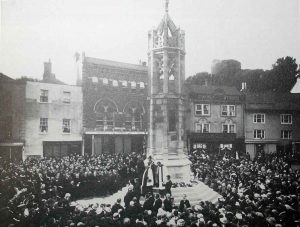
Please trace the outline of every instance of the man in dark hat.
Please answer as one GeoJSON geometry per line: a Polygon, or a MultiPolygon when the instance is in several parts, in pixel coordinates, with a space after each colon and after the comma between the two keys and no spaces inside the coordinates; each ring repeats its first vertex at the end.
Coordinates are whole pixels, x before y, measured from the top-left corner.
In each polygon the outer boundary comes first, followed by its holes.
{"type": "Polygon", "coordinates": [[[168,194],[173,195],[171,193],[172,183],[170,175],[167,175],[167,180],[165,184],[165,194],[168,194]]]}
{"type": "Polygon", "coordinates": [[[180,202],[179,209],[180,212],[182,212],[191,207],[189,200],[187,200],[187,197],[185,193],[183,196],[183,198],[180,202]]]}
{"type": "Polygon", "coordinates": [[[159,194],[155,194],[155,199],[153,207],[153,212],[156,213],[158,212],[158,209],[162,207],[162,201],[159,194]]]}
{"type": "Polygon", "coordinates": [[[150,193],[146,194],[146,196],[145,201],[143,206],[144,210],[152,210],[153,208],[154,203],[154,199],[151,193],[150,193]]]}
{"type": "Polygon", "coordinates": [[[120,198],[116,200],[118,201],[112,206],[112,211],[113,215],[114,213],[118,213],[119,209],[120,210],[124,211],[124,208],[121,204],[121,199],[120,198]]]}
{"type": "Polygon", "coordinates": [[[170,194],[166,194],[166,197],[164,201],[163,202],[163,209],[166,211],[171,212],[172,210],[172,201],[171,196],[170,194]]]}

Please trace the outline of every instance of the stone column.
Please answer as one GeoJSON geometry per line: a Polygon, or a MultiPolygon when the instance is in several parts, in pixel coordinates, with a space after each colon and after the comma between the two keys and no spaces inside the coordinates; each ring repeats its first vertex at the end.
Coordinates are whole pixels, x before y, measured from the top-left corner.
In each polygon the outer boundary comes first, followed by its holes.
{"type": "Polygon", "coordinates": [[[92,156],[94,156],[95,152],[95,143],[94,141],[95,137],[94,139],[95,135],[92,135],[92,156]]]}
{"type": "Polygon", "coordinates": [[[166,50],[164,50],[163,55],[163,73],[164,77],[163,82],[163,93],[166,94],[168,93],[168,84],[169,80],[168,69],[168,54],[166,50]]]}

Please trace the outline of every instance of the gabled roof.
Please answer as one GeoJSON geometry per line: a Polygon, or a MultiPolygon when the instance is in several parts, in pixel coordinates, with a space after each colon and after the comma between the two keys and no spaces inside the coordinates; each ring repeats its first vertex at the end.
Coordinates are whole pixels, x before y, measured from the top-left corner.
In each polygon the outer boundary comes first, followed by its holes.
{"type": "Polygon", "coordinates": [[[15,80],[7,76],[2,73],[0,73],[0,82],[4,83],[5,82],[14,82],[15,80]]]}
{"type": "Polygon", "coordinates": [[[115,61],[100,59],[99,58],[85,57],[84,60],[84,62],[100,65],[104,65],[112,67],[120,68],[124,68],[129,69],[143,71],[147,72],[148,70],[147,66],[134,64],[126,63],[115,61]]]}
{"type": "Polygon", "coordinates": [[[297,80],[295,84],[291,90],[291,93],[300,93],[300,78],[297,78],[297,80]]]}
{"type": "Polygon", "coordinates": [[[246,93],[246,102],[249,103],[276,103],[295,102],[300,101],[300,94],[283,93],[275,92],[266,92],[262,93],[246,93]]]}
{"type": "Polygon", "coordinates": [[[265,92],[263,93],[246,93],[245,97],[246,99],[246,109],[258,109],[277,110],[300,110],[300,94],[285,93],[271,92],[265,92]]]}
{"type": "Polygon", "coordinates": [[[165,27],[167,27],[170,31],[173,37],[173,34],[174,36],[177,30],[176,26],[170,17],[168,13],[166,13],[164,17],[160,23],[157,28],[157,30],[161,35],[163,32],[165,27]]]}

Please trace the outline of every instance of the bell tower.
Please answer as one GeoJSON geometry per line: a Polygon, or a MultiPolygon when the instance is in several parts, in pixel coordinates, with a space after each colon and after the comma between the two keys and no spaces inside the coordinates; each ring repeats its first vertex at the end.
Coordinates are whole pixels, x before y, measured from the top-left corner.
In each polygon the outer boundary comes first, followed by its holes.
{"type": "Polygon", "coordinates": [[[161,162],[167,174],[171,175],[172,181],[177,182],[188,182],[190,179],[190,162],[187,157],[186,153],[185,134],[185,115],[183,87],[185,76],[185,35],[184,31],[177,27],[171,19],[168,12],[169,1],[165,0],[165,13],[163,18],[157,28],[148,32],[148,58],[149,70],[148,74],[149,84],[148,88],[150,101],[150,121],[148,133],[148,141],[147,156],[151,156],[155,162],[161,162]]]}

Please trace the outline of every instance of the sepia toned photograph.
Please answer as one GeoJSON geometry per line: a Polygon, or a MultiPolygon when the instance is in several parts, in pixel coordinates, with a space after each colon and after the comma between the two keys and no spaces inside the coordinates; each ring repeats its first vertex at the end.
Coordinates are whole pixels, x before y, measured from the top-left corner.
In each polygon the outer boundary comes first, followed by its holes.
{"type": "Polygon", "coordinates": [[[300,0],[51,0],[0,0],[0,227],[249,227],[300,227],[300,0]]]}

